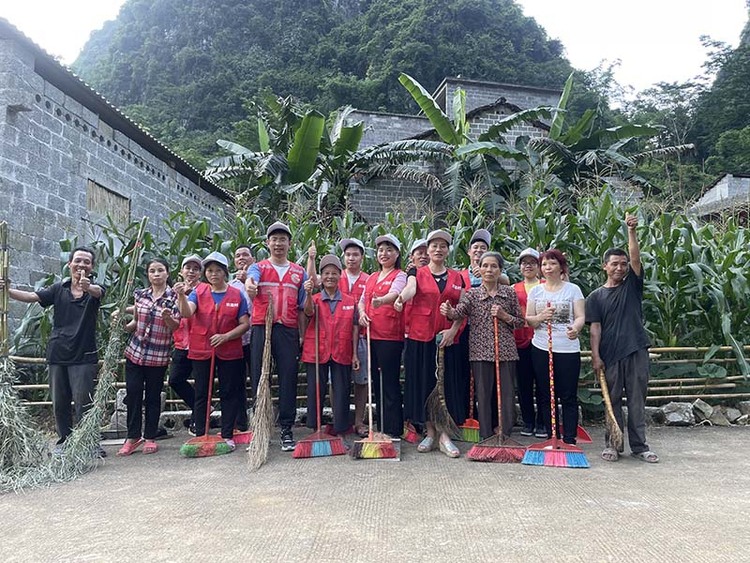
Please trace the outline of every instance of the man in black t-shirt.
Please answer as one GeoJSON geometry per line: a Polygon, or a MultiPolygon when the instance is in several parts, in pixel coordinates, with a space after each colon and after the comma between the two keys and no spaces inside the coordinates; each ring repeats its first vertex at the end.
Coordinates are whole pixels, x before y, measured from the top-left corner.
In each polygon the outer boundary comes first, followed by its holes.
{"type": "MultiPolygon", "coordinates": [[[[650,343],[643,325],[642,303],[643,297],[643,272],[636,233],[637,217],[627,214],[627,221],[629,254],[617,248],[606,250],[603,267],[608,276],[605,284],[591,293],[586,301],[586,322],[590,324],[592,361],[594,370],[604,369],[612,405],[618,425],[623,428],[622,398],[625,393],[628,400],[628,438],[632,456],[650,463],[658,463],[659,457],[650,450],[646,442],[645,429],[646,425],[645,406],[649,376],[648,348],[650,343]]],[[[618,461],[620,452],[613,448],[607,435],[602,458],[607,461],[618,461]]]]}
{"type": "MultiPolygon", "coordinates": [[[[94,253],[90,248],[79,247],[71,251],[68,265],[72,277],[35,292],[9,289],[10,298],[27,303],[38,303],[43,307],[54,306],[53,325],[47,348],[50,387],[57,432],[59,436],[56,450],[61,451],[62,445],[71,432],[73,424],[71,402],[75,405],[76,417],[79,422],[91,405],[98,360],[96,340],[96,325],[99,307],[104,293],[104,288],[93,283],[89,278],[94,266],[94,253]]],[[[100,448],[99,455],[104,455],[100,448]]]]}

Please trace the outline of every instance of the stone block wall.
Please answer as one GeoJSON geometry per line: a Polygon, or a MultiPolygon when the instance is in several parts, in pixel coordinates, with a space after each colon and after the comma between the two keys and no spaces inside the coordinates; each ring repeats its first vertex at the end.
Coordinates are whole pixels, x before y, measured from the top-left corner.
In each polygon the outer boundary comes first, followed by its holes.
{"type": "Polygon", "coordinates": [[[187,209],[218,222],[226,201],[202,188],[175,169],[172,163],[160,158],[108,123],[110,116],[95,112],[77,100],[77,96],[59,89],[37,72],[38,56],[22,42],[0,35],[0,220],[8,221],[10,229],[10,277],[16,285],[29,287],[49,273],[60,271],[59,239],[77,237],[83,244],[96,238],[97,226],[105,219],[101,208],[92,208],[92,199],[86,192],[93,189],[121,203],[131,221],[148,216],[151,232],[163,236],[161,223],[171,212],[187,209]]]}

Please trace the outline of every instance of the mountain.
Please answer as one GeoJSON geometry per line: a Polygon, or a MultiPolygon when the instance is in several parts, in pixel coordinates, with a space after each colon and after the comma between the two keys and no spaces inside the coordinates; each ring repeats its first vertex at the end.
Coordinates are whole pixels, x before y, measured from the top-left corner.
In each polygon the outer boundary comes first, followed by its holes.
{"type": "Polygon", "coordinates": [[[511,0],[131,0],[124,4],[118,17],[93,34],[72,67],[82,78],[157,136],[197,164],[215,151],[215,138],[228,135],[234,124],[248,116],[246,104],[263,91],[295,96],[325,111],[347,104],[363,109],[413,113],[417,109],[397,80],[399,72],[408,72],[431,90],[446,76],[459,75],[469,78],[559,88],[572,70],[558,41],[549,39],[543,29],[511,0]]]}

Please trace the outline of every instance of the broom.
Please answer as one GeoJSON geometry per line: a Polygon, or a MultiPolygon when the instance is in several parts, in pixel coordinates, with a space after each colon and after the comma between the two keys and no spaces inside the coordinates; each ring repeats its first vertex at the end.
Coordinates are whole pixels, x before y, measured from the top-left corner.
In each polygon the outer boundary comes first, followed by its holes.
{"type": "Polygon", "coordinates": [[[230,453],[232,449],[220,435],[209,435],[211,406],[216,354],[214,349],[212,349],[210,363],[207,402],[204,434],[190,439],[180,447],[180,454],[185,457],[195,458],[202,457],[208,457],[230,453]]]}
{"type": "Polygon", "coordinates": [[[554,385],[554,370],[552,344],[552,325],[549,321],[547,325],[548,339],[548,351],[551,419],[551,424],[553,431],[553,438],[546,441],[529,446],[523,458],[522,463],[528,465],[579,468],[588,468],[589,464],[582,450],[574,445],[566,443],[559,438],[559,431],[557,427],[556,404],[556,399],[554,385]]]}
{"type": "MultiPolygon", "coordinates": [[[[322,413],[320,395],[320,373],[319,350],[319,316],[316,303],[315,305],[315,317],[314,321],[315,343],[315,358],[316,424],[317,428],[315,433],[302,440],[298,441],[292,455],[293,458],[300,458],[321,457],[346,454],[346,449],[341,437],[328,434],[321,430],[321,423],[322,413]]],[[[308,405],[308,418],[310,415],[310,410],[308,405]]]]}
{"type": "Polygon", "coordinates": [[[448,409],[445,397],[444,381],[445,373],[444,357],[445,349],[439,345],[443,337],[439,334],[436,341],[438,347],[437,352],[437,362],[436,377],[437,379],[435,387],[427,398],[425,406],[427,412],[428,420],[432,421],[439,433],[445,433],[452,439],[460,440],[461,435],[461,431],[454,421],[448,409]]]}
{"type": "Polygon", "coordinates": [[[470,393],[469,416],[460,427],[461,431],[462,439],[461,441],[473,443],[478,443],[480,440],[479,428],[480,428],[478,421],[474,419],[474,402],[475,404],[474,395],[474,382],[473,375],[470,371],[470,393]]]}
{"type": "Polygon", "coordinates": [[[497,317],[493,317],[494,325],[494,341],[495,345],[494,352],[496,387],[498,410],[498,429],[495,435],[473,446],[467,453],[467,458],[474,461],[479,461],[503,463],[517,463],[521,461],[527,448],[516,441],[504,436],[502,422],[502,409],[499,349],[499,329],[497,317]]]}
{"type": "Polygon", "coordinates": [[[272,358],[271,353],[271,335],[273,327],[274,310],[273,301],[269,294],[268,305],[264,321],[265,325],[264,346],[262,360],[262,369],[256,397],[256,402],[253,414],[253,437],[248,446],[248,464],[251,470],[257,470],[267,461],[271,431],[273,424],[273,409],[270,383],[272,358]]]}
{"type": "Polygon", "coordinates": [[[624,448],[623,439],[623,433],[616,419],[613,409],[604,370],[597,370],[597,376],[599,380],[602,395],[605,407],[605,420],[607,435],[610,446],[614,448],[617,452],[622,452],[624,448]]]}
{"type": "MultiPolygon", "coordinates": [[[[362,440],[358,440],[353,443],[350,453],[353,459],[393,459],[397,458],[397,450],[389,437],[381,433],[374,433],[373,428],[372,389],[372,371],[368,370],[368,420],[369,430],[368,437],[362,440]]],[[[371,340],[370,327],[368,324],[367,329],[367,353],[368,367],[371,367],[371,340]]],[[[383,401],[382,393],[379,401],[383,401]]],[[[380,422],[382,427],[382,419],[380,422]]]]}
{"type": "Polygon", "coordinates": [[[415,427],[410,421],[406,421],[404,424],[403,435],[400,437],[409,443],[415,444],[420,441],[420,436],[415,427]]]}

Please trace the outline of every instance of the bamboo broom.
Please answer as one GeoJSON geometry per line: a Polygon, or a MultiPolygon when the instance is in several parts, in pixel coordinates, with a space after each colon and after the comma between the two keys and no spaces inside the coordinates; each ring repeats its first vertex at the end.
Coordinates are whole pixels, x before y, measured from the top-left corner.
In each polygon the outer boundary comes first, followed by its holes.
{"type": "Polygon", "coordinates": [[[616,419],[613,409],[604,370],[600,369],[597,374],[600,384],[603,401],[605,406],[606,428],[610,446],[614,448],[617,452],[622,452],[624,448],[623,437],[623,433],[616,419]]]}
{"type": "Polygon", "coordinates": [[[270,295],[265,317],[265,328],[261,375],[257,390],[256,403],[253,415],[253,436],[248,447],[248,465],[252,471],[259,469],[267,460],[271,431],[273,424],[273,410],[270,381],[272,360],[271,351],[271,335],[273,327],[274,309],[273,300],[270,295]]]}

